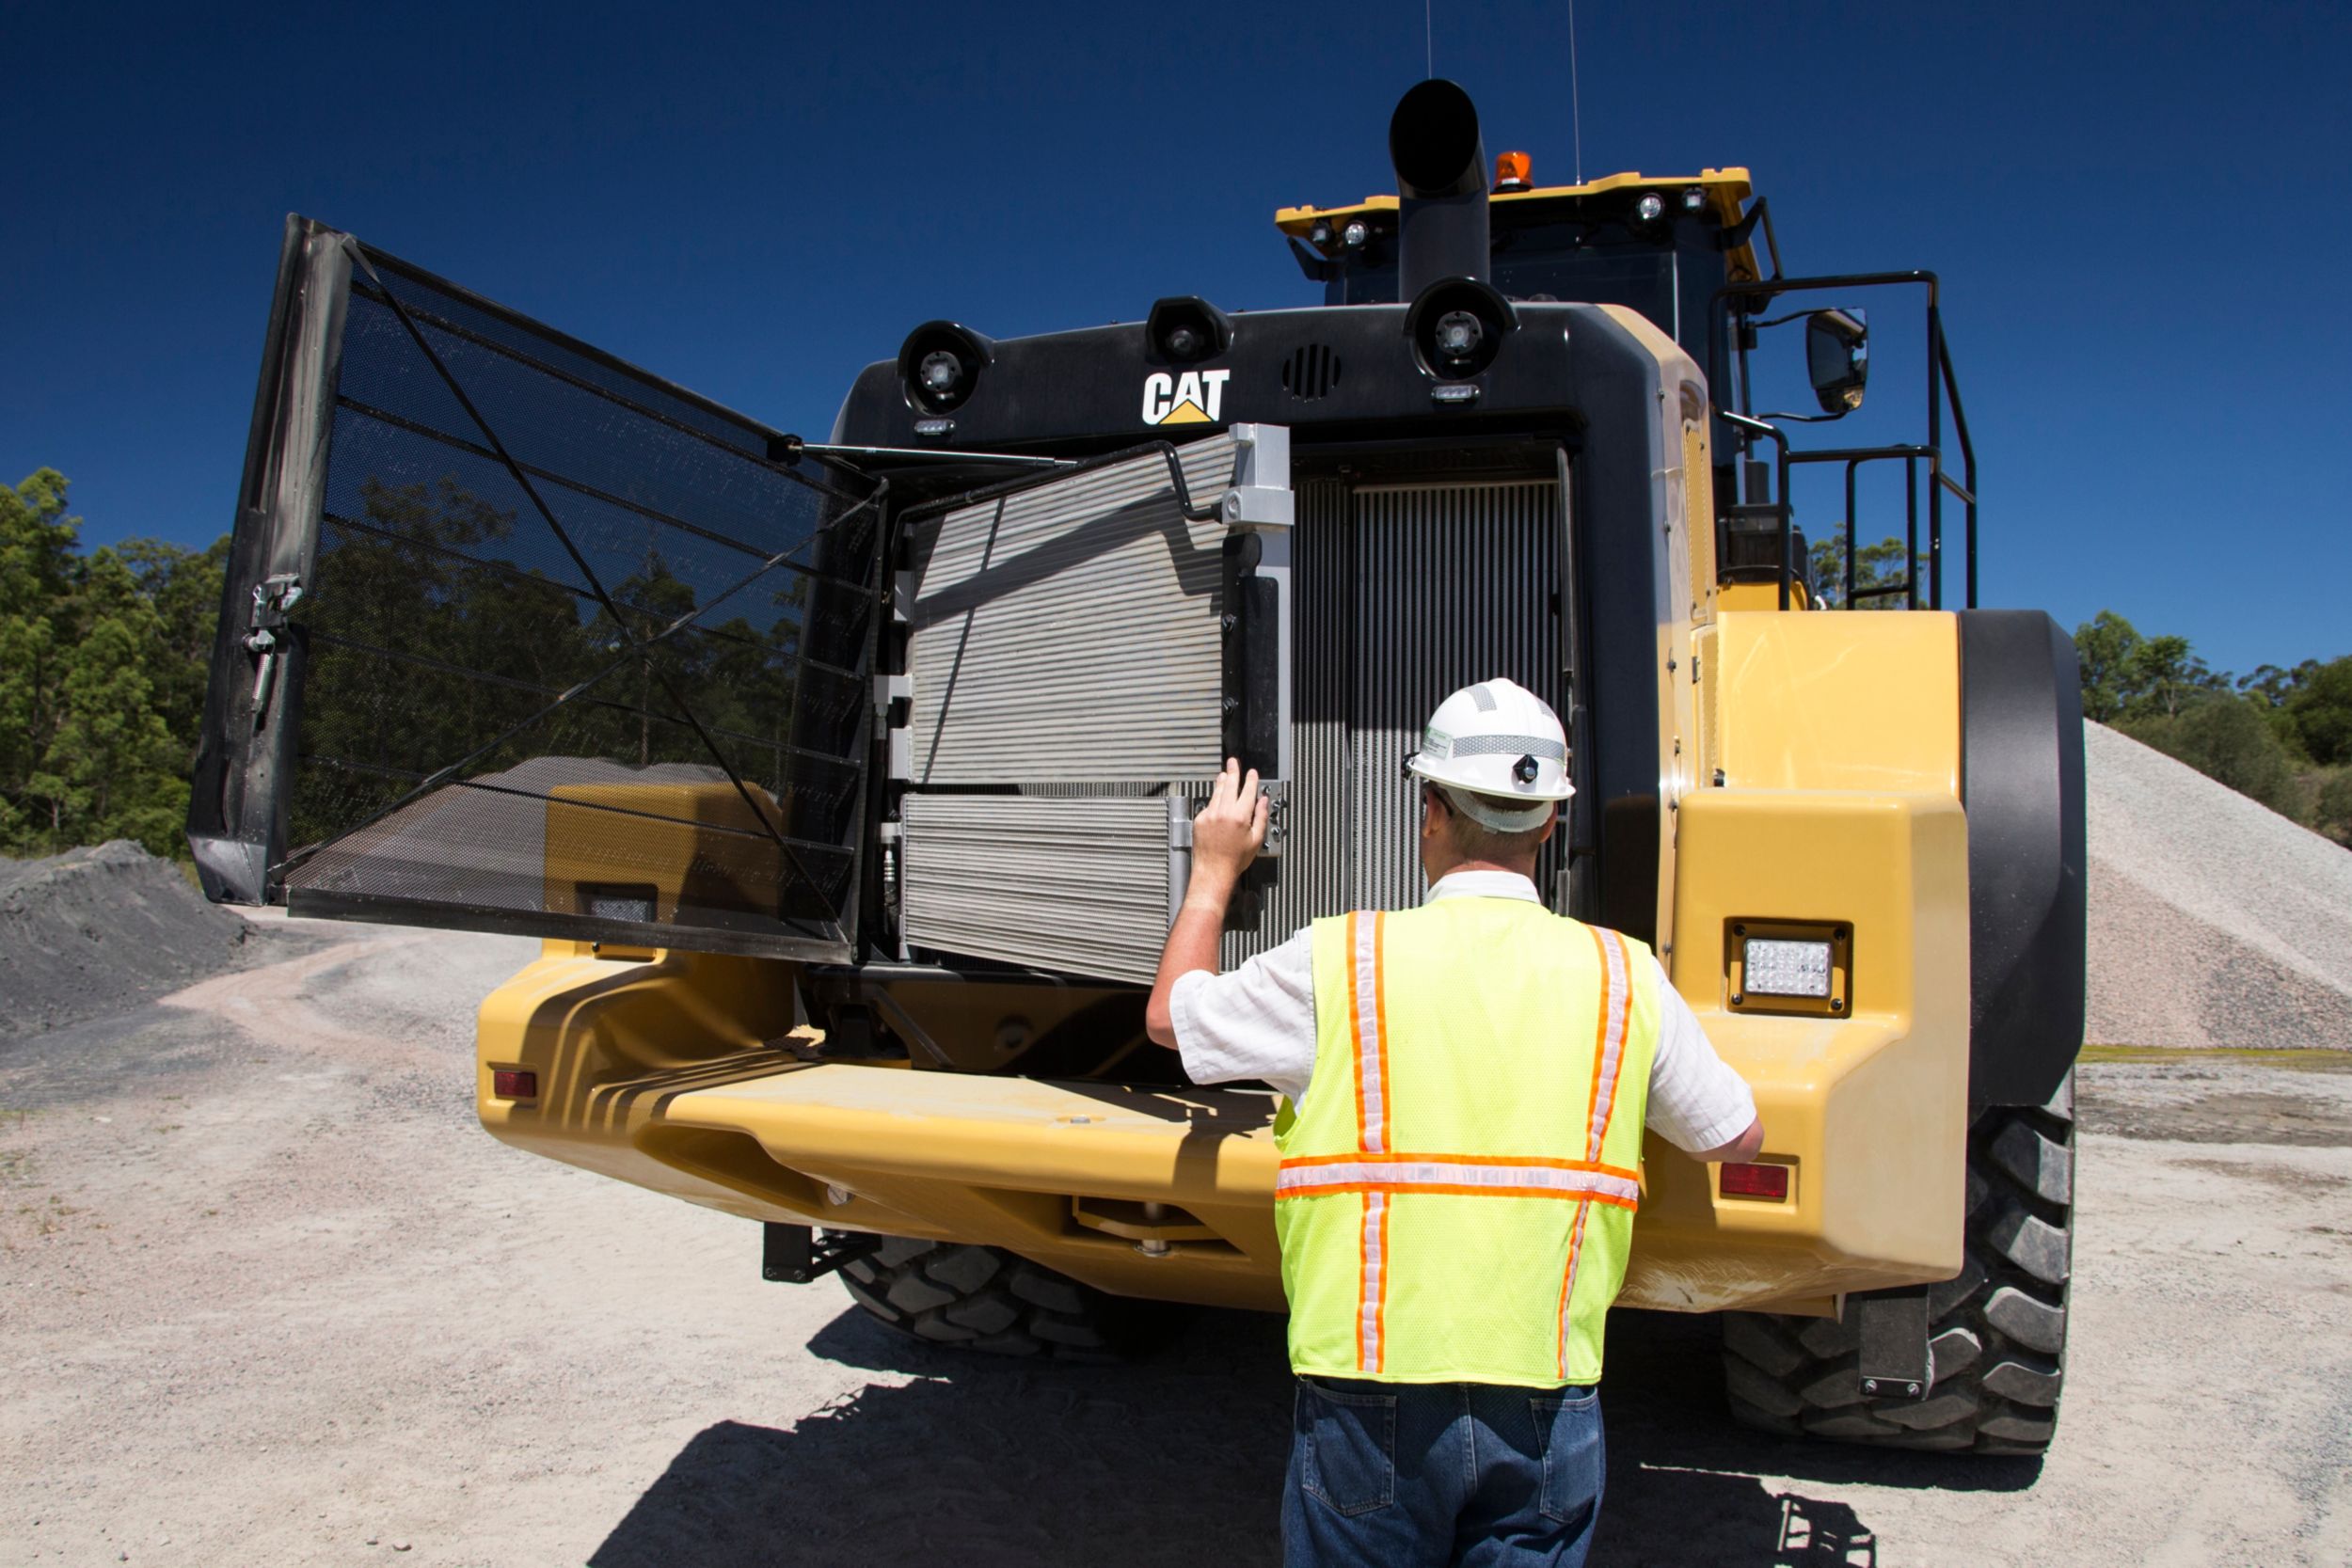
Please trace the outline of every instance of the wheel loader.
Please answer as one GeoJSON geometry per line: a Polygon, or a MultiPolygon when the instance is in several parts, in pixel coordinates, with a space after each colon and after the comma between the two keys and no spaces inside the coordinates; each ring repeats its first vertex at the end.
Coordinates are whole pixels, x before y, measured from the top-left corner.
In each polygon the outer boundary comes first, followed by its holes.
{"type": "Polygon", "coordinates": [[[1195,1086],[1144,1035],[1145,990],[1188,873],[1190,818],[1228,755],[1265,779],[1273,827],[1222,939],[1230,967],[1325,914],[1419,900],[1407,752],[1443,693],[1500,674],[1542,694],[1569,723],[1575,796],[1538,871],[1551,908],[1652,942],[1720,1052],[1754,1085],[1767,1141],[1754,1163],[1707,1166],[1652,1149],[1621,1307],[1721,1315],[1730,1408],[1757,1427],[1863,1442],[2018,1454],[2050,1443],[2064,1360],[2073,1157],[2068,1084],[2083,1029],[2084,858],[2080,706],[2072,644],[2042,612],[1977,608],[1977,471],[1932,273],[1785,274],[1767,206],[1740,167],[1540,186],[1517,152],[1490,164],[1470,97],[1435,80],[1406,93],[1389,127],[1396,194],[1279,211],[1276,226],[1322,303],[1245,312],[1188,295],[1139,303],[1135,320],[1012,340],[931,320],[855,377],[823,441],[775,431],[313,220],[288,220],[251,429],[188,831],[208,895],[294,914],[535,936],[541,954],[481,1006],[476,1088],[481,1123],[513,1146],[744,1218],[746,1263],[783,1282],[837,1274],[865,1310],[917,1338],[1003,1354],[1089,1356],[1148,1349],[1173,1303],[1279,1311],[1271,1090],[1195,1086]],[[1861,406],[1869,360],[1868,299],[1920,325],[1918,438],[1869,447],[1796,438],[1861,406]],[[1819,414],[1758,415],[1749,388],[1799,341],[1819,414]],[[1856,529],[1899,526],[1904,566],[1856,578],[1856,529]],[[1817,573],[1793,490],[1843,539],[1843,573],[1817,573]]]}

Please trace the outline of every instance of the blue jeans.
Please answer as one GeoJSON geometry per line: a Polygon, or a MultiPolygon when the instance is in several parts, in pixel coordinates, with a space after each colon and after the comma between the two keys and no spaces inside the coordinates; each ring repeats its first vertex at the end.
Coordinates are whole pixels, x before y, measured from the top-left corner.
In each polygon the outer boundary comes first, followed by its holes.
{"type": "Polygon", "coordinates": [[[1603,1489],[1604,1448],[1597,1390],[1590,1386],[1544,1388],[1469,1384],[1405,1385],[1315,1377],[1298,1379],[1282,1524],[1285,1568],[1461,1564],[1468,1568],[1531,1568],[1534,1564],[1581,1565],[1590,1548],[1603,1489]]]}

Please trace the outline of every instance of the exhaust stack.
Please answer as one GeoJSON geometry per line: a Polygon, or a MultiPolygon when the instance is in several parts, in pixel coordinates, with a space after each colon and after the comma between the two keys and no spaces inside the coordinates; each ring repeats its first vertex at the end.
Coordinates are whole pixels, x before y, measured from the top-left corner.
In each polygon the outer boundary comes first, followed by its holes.
{"type": "Polygon", "coordinates": [[[1388,142],[1399,189],[1399,300],[1414,300],[1433,282],[1449,277],[1490,278],[1490,242],[1487,167],[1477,113],[1468,92],[1453,82],[1434,78],[1416,85],[1403,96],[1392,115],[1388,142]]]}

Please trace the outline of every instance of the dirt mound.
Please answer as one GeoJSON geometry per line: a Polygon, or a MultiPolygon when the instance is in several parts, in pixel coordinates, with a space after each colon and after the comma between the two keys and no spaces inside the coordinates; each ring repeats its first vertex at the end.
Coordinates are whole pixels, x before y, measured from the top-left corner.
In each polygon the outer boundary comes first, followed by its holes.
{"type": "Polygon", "coordinates": [[[209,904],[177,867],[125,840],[43,859],[0,863],[0,1039],[41,1032],[69,1022],[116,1012],[210,974],[276,956],[271,936],[230,911],[209,904]]]}
{"type": "Polygon", "coordinates": [[[2178,1046],[2352,1048],[2352,853],[2150,748],[2095,723],[2088,727],[2086,747],[2090,876],[2089,1040],[2101,1043],[2178,1046]]]}

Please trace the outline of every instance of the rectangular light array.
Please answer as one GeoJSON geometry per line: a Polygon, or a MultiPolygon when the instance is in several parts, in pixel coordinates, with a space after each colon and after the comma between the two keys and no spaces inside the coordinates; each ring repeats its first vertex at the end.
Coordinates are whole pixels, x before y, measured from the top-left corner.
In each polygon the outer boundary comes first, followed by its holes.
{"type": "Polygon", "coordinates": [[[1747,992],[1769,995],[1824,998],[1831,994],[1831,942],[1749,938],[1745,942],[1742,969],[1747,992]]]}

